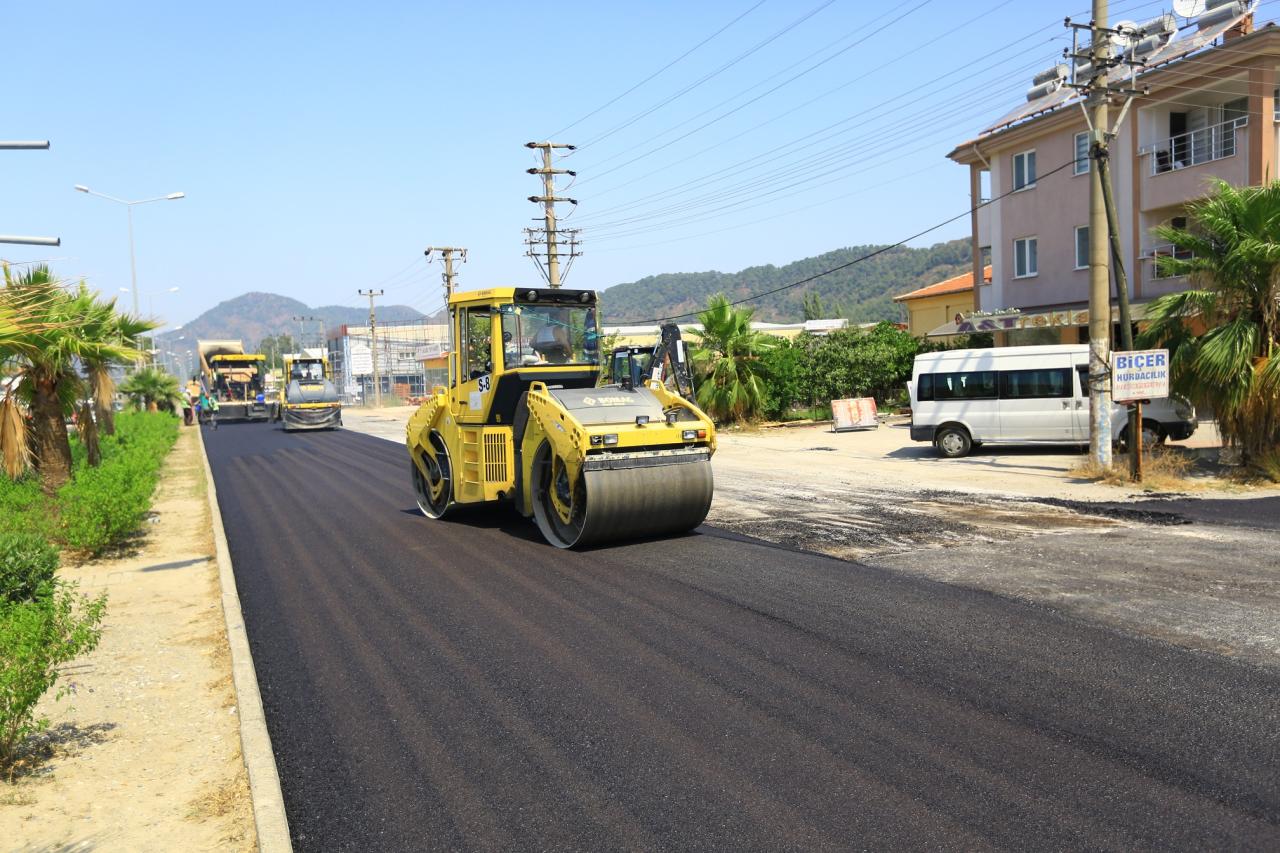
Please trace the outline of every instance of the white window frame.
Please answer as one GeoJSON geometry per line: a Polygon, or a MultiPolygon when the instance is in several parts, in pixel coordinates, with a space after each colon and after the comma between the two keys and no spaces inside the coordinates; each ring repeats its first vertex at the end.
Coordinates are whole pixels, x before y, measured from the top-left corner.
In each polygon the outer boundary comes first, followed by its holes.
{"type": "MultiPolygon", "coordinates": [[[[1080,232],[1089,230],[1089,225],[1075,226],[1073,233],[1073,251],[1075,255],[1075,270],[1085,270],[1089,268],[1089,260],[1087,256],[1084,259],[1084,264],[1081,263],[1080,252],[1080,232]]],[[[1088,239],[1092,239],[1091,233],[1088,239]]]]}
{"type": "Polygon", "coordinates": [[[1018,168],[1018,162],[1019,158],[1023,158],[1023,171],[1025,176],[1027,171],[1026,167],[1027,157],[1030,156],[1034,160],[1036,153],[1036,149],[1029,149],[1014,154],[1012,160],[1012,167],[1013,191],[1016,192],[1035,188],[1036,182],[1035,165],[1031,168],[1032,179],[1021,186],[1017,186],[1018,168]]]}
{"type": "Polygon", "coordinates": [[[1073,141],[1073,157],[1078,157],[1073,162],[1073,176],[1077,175],[1088,174],[1091,170],[1091,161],[1089,157],[1089,144],[1088,140],[1089,134],[1088,130],[1074,134],[1073,141]],[[1079,152],[1079,141],[1081,137],[1085,137],[1085,158],[1078,158],[1079,152]]]}
{"type": "Polygon", "coordinates": [[[1031,235],[1014,239],[1013,256],[1014,279],[1026,279],[1036,277],[1038,273],[1038,235],[1031,235]],[[1027,245],[1026,258],[1028,262],[1028,271],[1022,274],[1018,273],[1018,247],[1020,243],[1027,245]],[[1032,253],[1029,247],[1035,243],[1035,264],[1031,265],[1032,253]]]}

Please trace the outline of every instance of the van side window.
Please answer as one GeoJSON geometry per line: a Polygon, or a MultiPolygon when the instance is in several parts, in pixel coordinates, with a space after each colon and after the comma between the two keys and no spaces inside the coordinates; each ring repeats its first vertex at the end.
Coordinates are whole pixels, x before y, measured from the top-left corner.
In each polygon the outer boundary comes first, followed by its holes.
{"type": "Polygon", "coordinates": [[[1070,368],[1043,368],[1039,369],[1002,371],[1000,375],[1000,395],[1002,399],[1067,398],[1074,396],[1074,387],[1070,368]]]}
{"type": "Polygon", "coordinates": [[[933,400],[970,399],[996,398],[997,392],[996,371],[976,371],[974,372],[940,373],[927,375],[932,381],[933,400]]]}
{"type": "Polygon", "coordinates": [[[1089,369],[1088,365],[1077,365],[1076,368],[1079,380],[1079,391],[1078,396],[1085,398],[1089,397],[1089,369]]]}
{"type": "Polygon", "coordinates": [[[917,401],[934,401],[933,382],[933,374],[922,374],[918,377],[917,388],[917,401]]]}

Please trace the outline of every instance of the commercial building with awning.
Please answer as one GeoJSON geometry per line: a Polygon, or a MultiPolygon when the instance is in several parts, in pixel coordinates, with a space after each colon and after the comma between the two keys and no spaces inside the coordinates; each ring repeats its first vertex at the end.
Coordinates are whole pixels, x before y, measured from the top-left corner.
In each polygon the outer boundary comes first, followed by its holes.
{"type": "MultiPolygon", "coordinates": [[[[1015,338],[1006,343],[1076,343],[1078,335],[1075,329],[1088,327],[1090,320],[1090,309],[1083,307],[1068,308],[1025,312],[1015,309],[992,312],[973,312],[955,315],[952,321],[939,326],[928,332],[928,337],[942,337],[965,334],[984,333],[1006,333],[1015,338]],[[1037,332],[1044,340],[1015,340],[1018,332],[1037,332]],[[1056,331],[1059,340],[1049,340],[1056,331]]],[[[1131,321],[1136,323],[1145,320],[1145,303],[1130,306],[1131,321]]],[[[1118,308],[1112,305],[1111,316],[1113,325],[1119,322],[1118,308]]]]}

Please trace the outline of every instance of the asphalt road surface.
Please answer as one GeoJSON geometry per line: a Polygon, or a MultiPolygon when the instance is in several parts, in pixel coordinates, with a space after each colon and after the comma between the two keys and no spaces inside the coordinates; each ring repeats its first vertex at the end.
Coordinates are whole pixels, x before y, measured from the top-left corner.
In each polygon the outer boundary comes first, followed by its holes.
{"type": "Polygon", "coordinates": [[[1280,840],[1280,675],[1137,639],[999,597],[741,539],[708,528],[684,537],[568,553],[542,543],[533,524],[502,508],[434,522],[416,512],[403,446],[350,432],[288,434],[258,423],[205,432],[295,844],[298,850],[693,849],[1089,848],[1278,849],[1280,840]]]}

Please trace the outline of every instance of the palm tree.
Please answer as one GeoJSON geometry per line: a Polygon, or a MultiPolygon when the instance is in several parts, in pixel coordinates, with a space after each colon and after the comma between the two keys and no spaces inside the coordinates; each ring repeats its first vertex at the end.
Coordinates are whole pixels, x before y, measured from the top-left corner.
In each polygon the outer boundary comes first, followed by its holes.
{"type": "Polygon", "coordinates": [[[138,408],[150,411],[156,411],[163,406],[170,408],[181,405],[182,401],[181,390],[177,378],[163,371],[153,367],[147,367],[138,370],[127,377],[118,388],[121,392],[131,397],[138,408]]]}
{"type": "Polygon", "coordinates": [[[4,288],[0,289],[0,303],[16,320],[19,331],[7,344],[0,345],[0,361],[10,364],[22,378],[18,392],[30,412],[34,458],[45,491],[51,493],[69,480],[71,472],[71,454],[65,419],[82,395],[82,382],[77,370],[78,364],[91,360],[122,361],[132,357],[132,351],[120,341],[109,318],[114,311],[113,302],[102,302],[83,282],[68,290],[41,264],[19,274],[4,266],[4,288]]]}
{"type": "MultiPolygon", "coordinates": [[[[105,436],[114,434],[114,411],[111,405],[117,388],[110,370],[120,362],[112,359],[96,358],[83,358],[82,363],[93,401],[93,410],[98,427],[105,436]]],[[[113,299],[110,304],[112,310],[99,319],[103,325],[95,330],[95,334],[105,340],[113,339],[132,349],[136,349],[142,334],[154,327],[150,322],[115,312],[113,299]]]]}
{"type": "Polygon", "coordinates": [[[777,344],[770,336],[750,329],[754,308],[735,308],[722,293],[709,299],[707,310],[697,314],[704,330],[697,334],[692,359],[694,368],[703,378],[697,389],[697,400],[700,407],[719,420],[743,421],[756,417],[762,409],[765,397],[764,370],[760,356],[777,344]]]}
{"type": "Polygon", "coordinates": [[[1154,230],[1159,238],[1174,245],[1177,257],[1160,257],[1157,263],[1163,275],[1189,275],[1192,289],[1160,297],[1147,306],[1148,329],[1141,338],[1142,345],[1167,346],[1171,351],[1171,372],[1175,390],[1215,413],[1225,443],[1239,447],[1245,464],[1273,461],[1280,448],[1280,182],[1241,188],[1217,180],[1212,194],[1189,207],[1190,227],[1186,230],[1163,226],[1154,230]]]}

